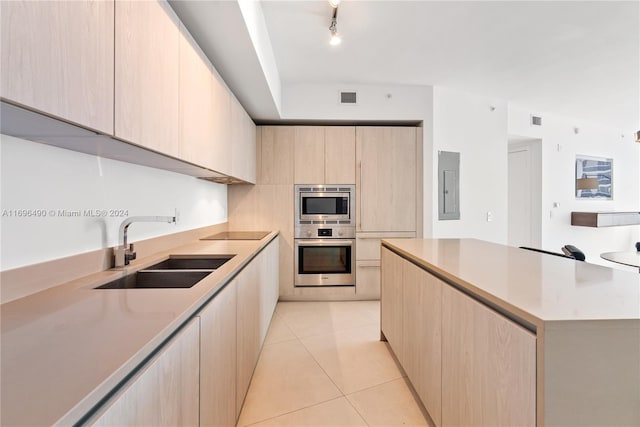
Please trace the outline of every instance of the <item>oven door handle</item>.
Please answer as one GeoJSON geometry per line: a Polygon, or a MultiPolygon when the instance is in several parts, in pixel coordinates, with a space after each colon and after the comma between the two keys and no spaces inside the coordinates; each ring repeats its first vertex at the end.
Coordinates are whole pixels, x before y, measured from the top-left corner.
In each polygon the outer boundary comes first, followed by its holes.
{"type": "Polygon", "coordinates": [[[310,240],[306,239],[296,239],[296,246],[315,246],[319,247],[324,246],[354,246],[354,239],[325,239],[321,240],[317,239],[310,240]]]}

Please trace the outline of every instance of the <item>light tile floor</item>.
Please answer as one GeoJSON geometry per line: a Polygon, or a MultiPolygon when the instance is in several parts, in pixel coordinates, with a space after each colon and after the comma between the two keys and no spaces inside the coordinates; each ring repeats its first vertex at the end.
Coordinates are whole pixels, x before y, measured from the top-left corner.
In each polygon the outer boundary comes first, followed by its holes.
{"type": "Polygon", "coordinates": [[[280,302],[277,306],[237,426],[432,426],[431,422],[421,404],[417,401],[386,343],[380,341],[380,306],[378,301],[360,301],[356,302],[280,302]]]}

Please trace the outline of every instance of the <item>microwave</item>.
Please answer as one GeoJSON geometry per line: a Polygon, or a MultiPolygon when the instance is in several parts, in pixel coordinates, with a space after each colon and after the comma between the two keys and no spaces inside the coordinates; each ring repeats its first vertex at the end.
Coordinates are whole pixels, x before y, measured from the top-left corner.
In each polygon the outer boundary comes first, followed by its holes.
{"type": "Polygon", "coordinates": [[[313,224],[332,224],[355,225],[355,185],[295,185],[295,219],[296,225],[313,224]]]}

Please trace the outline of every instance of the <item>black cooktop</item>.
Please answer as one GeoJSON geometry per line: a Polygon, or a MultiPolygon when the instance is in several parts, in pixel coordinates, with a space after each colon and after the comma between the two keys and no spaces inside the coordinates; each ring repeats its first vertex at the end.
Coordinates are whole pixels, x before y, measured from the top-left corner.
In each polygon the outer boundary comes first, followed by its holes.
{"type": "Polygon", "coordinates": [[[225,232],[220,232],[216,234],[202,238],[201,240],[261,240],[270,233],[266,231],[227,231],[225,232]]]}

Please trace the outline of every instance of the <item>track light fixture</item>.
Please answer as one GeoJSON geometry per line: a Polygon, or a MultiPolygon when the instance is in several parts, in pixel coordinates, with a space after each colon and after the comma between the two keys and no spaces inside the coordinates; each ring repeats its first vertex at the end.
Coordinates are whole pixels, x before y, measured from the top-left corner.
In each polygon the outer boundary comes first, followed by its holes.
{"type": "Polygon", "coordinates": [[[342,40],[337,30],[337,21],[338,5],[340,2],[340,0],[328,0],[333,8],[333,12],[331,21],[329,29],[331,34],[330,45],[335,46],[340,44],[342,40]]]}

